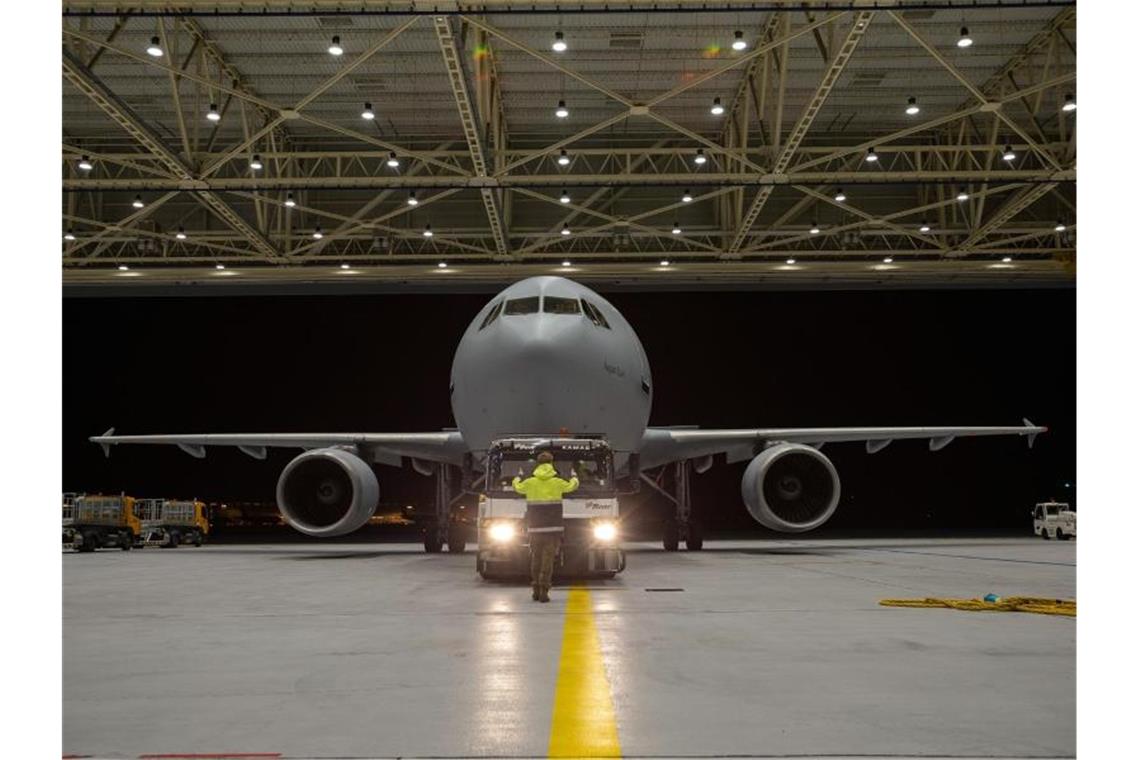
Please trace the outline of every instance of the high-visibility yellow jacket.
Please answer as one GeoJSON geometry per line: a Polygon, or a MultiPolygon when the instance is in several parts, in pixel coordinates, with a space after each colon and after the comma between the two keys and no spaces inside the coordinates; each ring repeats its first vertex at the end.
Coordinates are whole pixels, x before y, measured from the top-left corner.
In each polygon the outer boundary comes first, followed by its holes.
{"type": "Polygon", "coordinates": [[[513,479],[512,484],[516,492],[525,495],[528,502],[540,502],[559,501],[563,494],[575,491],[579,485],[578,477],[572,477],[569,481],[561,479],[552,465],[548,463],[541,463],[535,469],[532,476],[522,481],[518,476],[513,479]]]}

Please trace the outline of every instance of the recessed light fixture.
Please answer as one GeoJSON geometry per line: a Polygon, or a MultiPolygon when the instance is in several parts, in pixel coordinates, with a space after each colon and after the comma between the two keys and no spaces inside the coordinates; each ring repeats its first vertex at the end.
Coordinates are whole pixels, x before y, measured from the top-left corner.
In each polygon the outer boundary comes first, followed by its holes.
{"type": "Polygon", "coordinates": [[[571,198],[566,189],[564,188],[562,191],[559,199],[561,203],[566,204],[570,203],[571,198]]]}
{"type": "Polygon", "coordinates": [[[747,44],[742,31],[738,30],[734,32],[734,40],[732,44],[732,48],[737,51],[741,51],[747,48],[747,44]]]}
{"type": "Polygon", "coordinates": [[[176,239],[185,240],[187,236],[183,227],[179,226],[177,231],[175,235],[176,239]]]}
{"type": "Polygon", "coordinates": [[[289,208],[295,207],[296,203],[292,192],[289,192],[284,202],[284,205],[289,208]]]}
{"type": "Polygon", "coordinates": [[[406,201],[408,205],[413,206],[418,205],[419,201],[416,197],[415,191],[410,191],[409,195],[406,201]]]}
{"type": "Polygon", "coordinates": [[[796,259],[792,258],[788,258],[785,263],[789,265],[793,265],[796,263],[796,259]]]}
{"type": "Polygon", "coordinates": [[[1062,220],[1058,219],[1054,229],[1057,232],[1062,232],[1066,230],[1066,226],[1062,220]]]}
{"type": "Polygon", "coordinates": [[[250,164],[250,169],[255,171],[260,170],[264,167],[259,154],[254,154],[251,159],[250,164]]]}
{"type": "Polygon", "coordinates": [[[132,202],[132,206],[137,209],[141,209],[145,205],[140,195],[136,195],[132,202]]]}
{"type": "Polygon", "coordinates": [[[661,260],[660,262],[660,266],[663,267],[668,267],[670,264],[669,260],[661,260]]]}
{"type": "Polygon", "coordinates": [[[312,238],[318,240],[323,238],[323,233],[320,225],[316,225],[312,234],[312,238]]]}
{"type": "Polygon", "coordinates": [[[122,264],[118,266],[119,271],[127,271],[129,270],[129,266],[125,265],[126,264],[122,264]]]}
{"type": "Polygon", "coordinates": [[[90,171],[93,169],[93,165],[88,155],[82,155],[76,166],[81,170],[86,171],[90,171]]]}
{"type": "Polygon", "coordinates": [[[1066,112],[1070,112],[1076,109],[1077,106],[1074,95],[1070,93],[1071,94],[1066,94],[1064,103],[1061,109],[1066,112]]]}
{"type": "Polygon", "coordinates": [[[448,266],[447,262],[443,261],[442,261],[437,264],[437,268],[443,269],[448,267],[448,266]]]}
{"type": "Polygon", "coordinates": [[[556,117],[561,118],[565,118],[569,116],[569,111],[564,100],[559,100],[555,112],[556,117]]]}
{"type": "Polygon", "coordinates": [[[703,149],[699,148],[694,158],[695,164],[702,165],[708,160],[704,153],[703,149]]]}
{"type": "Polygon", "coordinates": [[[959,202],[963,202],[968,200],[969,195],[965,189],[961,189],[956,193],[956,198],[959,202]]]}
{"type": "Polygon", "coordinates": [[[226,268],[224,264],[220,263],[219,263],[215,265],[215,269],[218,270],[225,270],[226,268]]]}
{"type": "Polygon", "coordinates": [[[813,221],[810,230],[810,234],[819,234],[821,230],[817,222],[813,221]]]}
{"type": "Polygon", "coordinates": [[[146,49],[146,52],[153,57],[162,57],[163,51],[160,45],[160,39],[156,35],[150,38],[150,43],[146,49]]]}
{"type": "Polygon", "coordinates": [[[566,51],[568,46],[564,38],[563,32],[559,31],[555,31],[554,40],[551,46],[553,51],[561,53],[566,51]]]}
{"type": "Polygon", "coordinates": [[[434,235],[430,224],[426,224],[422,234],[426,238],[430,238],[434,235]]]}
{"type": "Polygon", "coordinates": [[[562,149],[557,160],[558,164],[564,166],[568,165],[570,162],[566,149],[562,149]]]}
{"type": "Polygon", "coordinates": [[[72,241],[76,240],[76,237],[70,227],[64,234],[64,240],[72,241]]]}
{"type": "Polygon", "coordinates": [[[561,263],[563,267],[569,267],[571,266],[571,262],[569,260],[565,260],[561,263]]]}
{"type": "Polygon", "coordinates": [[[926,221],[923,221],[919,227],[919,231],[924,233],[929,232],[931,228],[926,221]]]}
{"type": "Polygon", "coordinates": [[[688,203],[693,201],[693,197],[690,192],[690,191],[686,189],[683,194],[681,198],[682,202],[688,203]]]}
{"type": "Polygon", "coordinates": [[[841,188],[838,188],[833,199],[838,202],[842,202],[846,201],[847,197],[841,188]]]}
{"type": "Polygon", "coordinates": [[[337,56],[343,55],[344,51],[343,46],[342,48],[340,38],[337,34],[332,37],[331,43],[327,50],[330,55],[337,56]]]}
{"type": "Polygon", "coordinates": [[[1005,263],[1010,263],[1012,262],[1012,258],[1008,256],[1004,257],[1003,256],[1002,262],[1005,263]]]}
{"type": "Polygon", "coordinates": [[[370,121],[375,119],[375,113],[370,102],[365,102],[364,107],[361,113],[361,118],[365,119],[370,121]]]}
{"type": "Polygon", "coordinates": [[[972,45],[973,41],[966,26],[962,26],[960,30],[960,36],[957,42],[957,46],[961,48],[965,48],[972,45]]]}
{"type": "Polygon", "coordinates": [[[348,270],[351,266],[347,263],[343,263],[340,265],[340,269],[344,270],[348,270]]]}
{"type": "Polygon", "coordinates": [[[570,236],[571,232],[570,228],[568,227],[568,223],[564,223],[564,224],[561,230],[561,235],[566,236],[570,236]]]}
{"type": "Polygon", "coordinates": [[[718,116],[724,114],[725,110],[722,104],[720,96],[714,98],[713,103],[710,109],[711,114],[718,116]]]}
{"type": "Polygon", "coordinates": [[[390,168],[398,168],[399,164],[399,160],[395,152],[390,152],[387,161],[387,166],[390,168]]]}
{"type": "Polygon", "coordinates": [[[1006,144],[1003,149],[1001,158],[1005,161],[1010,162],[1016,159],[1016,154],[1010,145],[1006,144]]]}
{"type": "Polygon", "coordinates": [[[221,117],[218,107],[216,103],[211,103],[207,113],[206,118],[211,121],[216,122],[220,121],[221,117]]]}
{"type": "Polygon", "coordinates": [[[674,222],[672,229],[672,234],[677,235],[681,234],[682,230],[678,223],[674,222]]]}
{"type": "Polygon", "coordinates": [[[915,115],[919,113],[921,109],[917,104],[917,99],[912,96],[908,97],[907,104],[905,111],[907,115],[915,115]]]}
{"type": "Polygon", "coordinates": [[[893,262],[893,258],[889,256],[883,259],[883,263],[888,264],[894,263],[893,262]]]}
{"type": "Polygon", "coordinates": [[[867,162],[876,162],[879,158],[873,147],[868,149],[868,150],[865,158],[867,162]]]}

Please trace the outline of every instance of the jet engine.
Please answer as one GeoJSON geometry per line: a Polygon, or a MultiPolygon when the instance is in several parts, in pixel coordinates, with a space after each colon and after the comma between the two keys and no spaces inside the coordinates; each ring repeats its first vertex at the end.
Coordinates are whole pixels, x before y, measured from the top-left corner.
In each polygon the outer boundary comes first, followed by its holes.
{"type": "Polygon", "coordinates": [[[741,483],[742,497],[752,517],[764,526],[777,531],[795,533],[808,531],[817,528],[829,519],[837,507],[840,494],[840,483],[836,470],[828,458],[814,448],[802,444],[782,443],[768,448],[754,458],[746,469],[741,483]]]}
{"type": "Polygon", "coordinates": [[[379,498],[379,484],[374,472],[362,459],[346,450],[335,448],[309,450],[293,459],[286,467],[279,478],[276,491],[278,507],[288,523],[297,530],[310,536],[327,537],[343,535],[356,530],[365,524],[375,512],[379,498]]]}

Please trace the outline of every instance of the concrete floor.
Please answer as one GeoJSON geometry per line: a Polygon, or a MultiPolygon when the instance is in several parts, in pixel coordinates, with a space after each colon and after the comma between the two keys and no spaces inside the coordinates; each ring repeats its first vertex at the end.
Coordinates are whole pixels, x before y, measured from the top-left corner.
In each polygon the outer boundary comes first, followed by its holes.
{"type": "MultiPolygon", "coordinates": [[[[412,545],[311,545],[220,546],[64,555],[64,752],[113,758],[172,753],[281,753],[283,757],[547,756],[568,589],[555,588],[551,605],[533,604],[527,587],[481,581],[474,573],[474,556],[426,555],[412,545]]],[[[1034,757],[1075,755],[1075,620],[1053,616],[880,607],[885,597],[1017,595],[1075,598],[1075,544],[1028,538],[708,542],[705,552],[667,554],[650,545],[634,545],[627,571],[615,580],[590,584],[588,591],[623,754],[630,756],[815,756],[1034,757]]]]}

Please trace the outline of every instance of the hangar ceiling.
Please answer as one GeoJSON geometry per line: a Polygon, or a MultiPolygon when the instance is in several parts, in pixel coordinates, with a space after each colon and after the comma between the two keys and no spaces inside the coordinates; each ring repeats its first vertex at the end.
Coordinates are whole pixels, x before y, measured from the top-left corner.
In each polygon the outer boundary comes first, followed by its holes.
{"type": "Polygon", "coordinates": [[[583,279],[829,282],[1069,282],[1075,267],[1076,8],[1074,3],[791,3],[701,4],[628,2],[527,3],[233,2],[168,4],[66,0],[63,4],[63,263],[65,284],[211,281],[418,280],[501,280],[532,273],[571,271],[583,279]],[[566,50],[552,49],[559,33],[566,50]]]}

